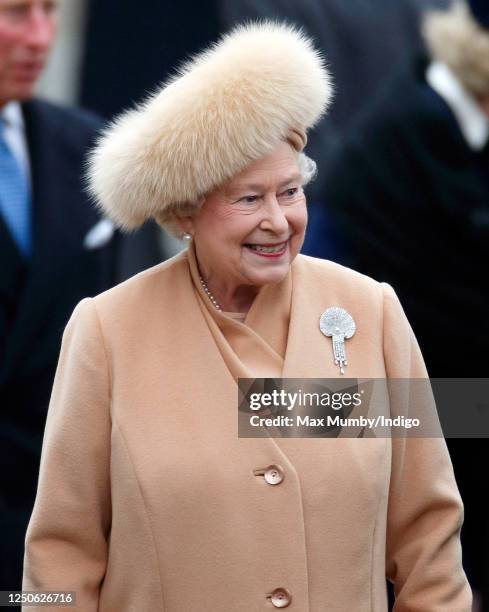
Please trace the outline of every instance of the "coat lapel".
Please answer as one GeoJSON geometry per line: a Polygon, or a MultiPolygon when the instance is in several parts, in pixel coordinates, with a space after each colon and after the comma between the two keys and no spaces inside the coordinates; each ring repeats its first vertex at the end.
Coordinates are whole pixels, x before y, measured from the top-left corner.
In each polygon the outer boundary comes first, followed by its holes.
{"type": "MultiPolygon", "coordinates": [[[[292,266],[292,278],[293,286],[289,333],[283,373],[283,378],[336,378],[340,375],[338,367],[334,364],[331,339],[324,337],[319,328],[319,320],[322,313],[331,306],[341,306],[350,311],[350,306],[336,293],[336,283],[324,281],[325,277],[324,272],[315,277],[307,267],[303,256],[298,256],[292,266]]],[[[346,343],[347,354],[355,347],[355,336],[346,343]]]]}
{"type": "Polygon", "coordinates": [[[180,404],[185,419],[191,418],[202,419],[197,429],[209,431],[221,440],[229,439],[228,454],[238,453],[241,463],[249,464],[249,474],[257,467],[278,463],[295,474],[296,470],[286,450],[278,440],[270,437],[238,438],[238,420],[244,416],[238,409],[240,398],[237,384],[211,332],[198,300],[185,259],[189,256],[184,251],[175,258],[181,263],[173,269],[177,272],[169,282],[160,286],[161,296],[154,300],[155,305],[165,303],[166,295],[171,292],[174,302],[179,304],[178,311],[164,312],[160,305],[155,315],[155,326],[168,325],[163,335],[161,362],[167,361],[169,376],[162,379],[162,386],[170,404],[180,404]],[[173,375],[183,362],[193,375],[185,383],[185,400],[182,404],[182,379],[173,375]],[[167,346],[173,346],[171,363],[168,363],[167,346]],[[188,332],[190,323],[192,332],[188,332]]]}
{"type": "MultiPolygon", "coordinates": [[[[385,377],[383,356],[372,351],[369,330],[381,327],[382,302],[380,300],[378,310],[364,308],[363,300],[359,292],[360,280],[356,282],[350,276],[347,282],[340,278],[343,268],[331,262],[298,256],[292,265],[293,277],[292,303],[288,343],[283,372],[283,379],[328,379],[330,390],[356,392],[359,384],[369,402],[362,402],[361,406],[341,415],[351,417],[366,415],[365,406],[369,406],[372,390],[370,379],[385,377]],[[344,341],[348,365],[344,376],[340,374],[339,366],[334,363],[332,339],[323,335],[319,327],[319,320],[324,311],[335,306],[343,308],[351,314],[356,323],[357,329],[353,337],[344,341]]],[[[371,432],[360,427],[348,429],[346,437],[371,437],[371,432]]],[[[340,428],[336,434],[339,438],[344,436],[340,428]]]]}

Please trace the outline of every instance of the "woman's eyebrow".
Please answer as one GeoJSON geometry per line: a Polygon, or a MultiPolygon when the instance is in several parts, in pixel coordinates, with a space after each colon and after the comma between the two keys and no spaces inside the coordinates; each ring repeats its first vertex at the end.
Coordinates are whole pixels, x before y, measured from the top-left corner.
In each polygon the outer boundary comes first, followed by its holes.
{"type": "Polygon", "coordinates": [[[301,180],[301,176],[300,173],[296,173],[291,176],[279,184],[279,189],[284,187],[289,184],[293,182],[297,182],[301,180]]]}

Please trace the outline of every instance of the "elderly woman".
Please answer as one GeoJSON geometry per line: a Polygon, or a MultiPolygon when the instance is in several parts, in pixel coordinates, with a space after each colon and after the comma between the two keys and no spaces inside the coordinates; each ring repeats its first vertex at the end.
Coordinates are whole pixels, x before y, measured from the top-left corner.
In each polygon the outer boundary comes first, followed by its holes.
{"type": "Polygon", "coordinates": [[[342,377],[333,357],[331,339],[320,333],[319,318],[330,307],[345,308],[356,323],[356,332],[348,341],[348,374],[353,377],[426,377],[422,357],[393,289],[338,265],[299,255],[308,219],[303,187],[314,171],[314,163],[303,154],[307,130],[317,122],[328,104],[332,87],[322,60],[308,39],[288,26],[269,23],[240,27],[188,64],[164,89],[140,107],[122,116],[104,135],[91,159],[90,185],[101,206],[121,227],[133,228],[151,217],[189,241],[188,250],[103,294],[79,303],[66,329],[46,427],[37,500],[27,533],[24,590],[76,590],[77,606],[83,611],[252,612],[286,607],[299,612],[387,610],[386,577],[394,584],[397,612],[470,612],[471,595],[462,566],[459,537],[463,510],[444,439],[365,439],[237,438],[237,379],[241,377],[342,377]]]}

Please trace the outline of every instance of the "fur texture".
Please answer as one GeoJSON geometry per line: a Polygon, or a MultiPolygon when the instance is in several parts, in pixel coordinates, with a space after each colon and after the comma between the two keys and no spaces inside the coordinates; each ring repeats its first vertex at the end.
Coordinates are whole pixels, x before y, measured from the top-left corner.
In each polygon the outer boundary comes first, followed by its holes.
{"type": "Polygon", "coordinates": [[[240,25],[218,42],[186,64],[161,90],[133,110],[124,113],[103,133],[89,159],[88,179],[89,191],[104,213],[122,228],[131,229],[154,217],[160,224],[168,226],[194,202],[239,172],[251,162],[270,153],[294,128],[303,132],[316,124],[327,108],[332,94],[331,80],[321,55],[301,32],[288,25],[271,22],[240,25]]]}

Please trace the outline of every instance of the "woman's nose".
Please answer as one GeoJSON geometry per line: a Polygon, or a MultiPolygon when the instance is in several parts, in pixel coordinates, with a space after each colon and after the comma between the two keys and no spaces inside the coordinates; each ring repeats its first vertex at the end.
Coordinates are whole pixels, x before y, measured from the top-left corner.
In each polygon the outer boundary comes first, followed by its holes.
{"type": "Polygon", "coordinates": [[[276,235],[284,234],[288,229],[289,224],[286,216],[276,197],[274,196],[267,200],[264,209],[264,216],[260,225],[263,230],[273,231],[276,235]]]}

